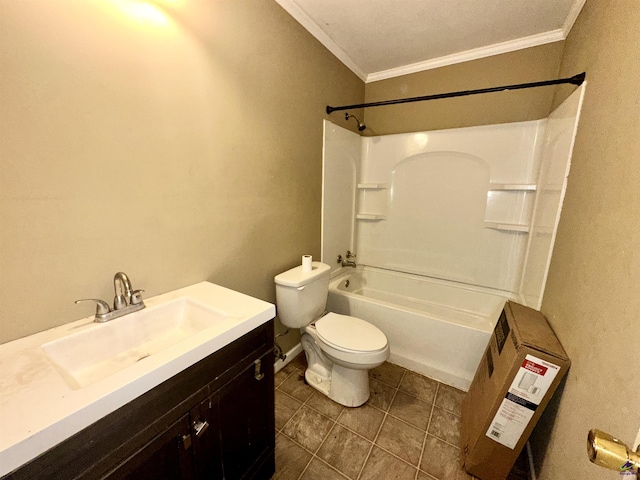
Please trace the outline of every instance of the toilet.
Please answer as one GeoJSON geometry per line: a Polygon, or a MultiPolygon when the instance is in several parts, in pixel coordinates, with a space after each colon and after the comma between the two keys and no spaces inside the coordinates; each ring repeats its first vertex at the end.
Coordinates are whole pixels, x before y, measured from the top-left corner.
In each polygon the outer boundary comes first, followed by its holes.
{"type": "Polygon", "coordinates": [[[301,343],[307,359],[308,367],[304,374],[307,383],[339,404],[349,407],[356,407],[365,403],[369,397],[369,386],[368,371],[380,365],[388,359],[390,350],[387,339],[383,332],[373,325],[359,318],[333,313],[326,313],[326,306],[330,273],[330,266],[320,262],[312,262],[310,271],[305,271],[301,265],[275,276],[277,314],[282,324],[290,328],[301,328],[301,343]]]}

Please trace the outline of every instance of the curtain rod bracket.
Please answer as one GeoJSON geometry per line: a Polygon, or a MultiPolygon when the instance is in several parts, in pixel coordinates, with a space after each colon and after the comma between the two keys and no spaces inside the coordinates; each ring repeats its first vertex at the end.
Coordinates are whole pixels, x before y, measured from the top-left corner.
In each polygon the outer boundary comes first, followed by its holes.
{"type": "Polygon", "coordinates": [[[507,90],[513,90],[563,84],[572,84],[578,86],[582,84],[586,77],[586,71],[571,77],[554,80],[501,86],[472,90],[468,90],[408,98],[351,105],[334,107],[326,105],[326,113],[330,114],[335,111],[390,105],[447,98],[452,98],[477,94],[497,92],[507,90]]]}
{"type": "Polygon", "coordinates": [[[582,73],[576,75],[570,78],[570,83],[574,85],[579,86],[583,83],[586,77],[586,72],[582,72],[582,73]]]}

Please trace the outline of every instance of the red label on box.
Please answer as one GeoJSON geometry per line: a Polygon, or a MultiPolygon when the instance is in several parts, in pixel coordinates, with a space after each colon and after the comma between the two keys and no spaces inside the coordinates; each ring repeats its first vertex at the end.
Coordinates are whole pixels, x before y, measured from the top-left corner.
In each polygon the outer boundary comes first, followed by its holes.
{"type": "Polygon", "coordinates": [[[539,375],[544,376],[548,368],[544,366],[538,364],[525,359],[522,365],[522,367],[539,375]]]}

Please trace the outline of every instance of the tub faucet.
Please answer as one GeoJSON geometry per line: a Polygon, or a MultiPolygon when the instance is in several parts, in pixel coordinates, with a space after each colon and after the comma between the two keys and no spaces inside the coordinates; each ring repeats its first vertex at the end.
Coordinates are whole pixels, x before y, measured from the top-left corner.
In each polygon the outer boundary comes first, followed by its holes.
{"type": "Polygon", "coordinates": [[[339,263],[344,267],[351,267],[355,268],[357,266],[355,262],[355,261],[349,259],[354,259],[356,258],[356,254],[348,250],[346,254],[346,258],[345,259],[340,255],[338,255],[338,263],[339,263]]]}

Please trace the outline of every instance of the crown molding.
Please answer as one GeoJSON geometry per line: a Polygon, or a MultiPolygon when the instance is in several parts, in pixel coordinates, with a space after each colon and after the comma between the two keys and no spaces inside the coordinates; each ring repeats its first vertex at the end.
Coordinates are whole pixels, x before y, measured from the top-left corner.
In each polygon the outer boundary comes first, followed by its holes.
{"type": "Polygon", "coordinates": [[[425,61],[390,69],[372,73],[366,76],[366,83],[378,81],[437,68],[479,59],[532,47],[564,40],[565,36],[562,28],[555,30],[525,37],[514,40],[477,48],[425,61]]]}
{"type": "Polygon", "coordinates": [[[344,50],[329,37],[299,6],[294,0],[274,0],[349,69],[362,80],[367,83],[388,79],[419,72],[483,58],[555,42],[565,40],[587,0],[575,0],[562,27],[558,29],[513,40],[490,45],[403,66],[367,74],[346,54],[344,50]]]}
{"type": "Polygon", "coordinates": [[[567,37],[579,15],[587,0],[575,0],[571,7],[571,8],[563,25],[562,30],[565,38],[567,37]]]}
{"type": "Polygon", "coordinates": [[[351,59],[321,28],[296,4],[294,0],[274,0],[299,23],[326,48],[348,68],[362,80],[366,82],[367,74],[359,68],[357,64],[351,60],[351,59]]]}

